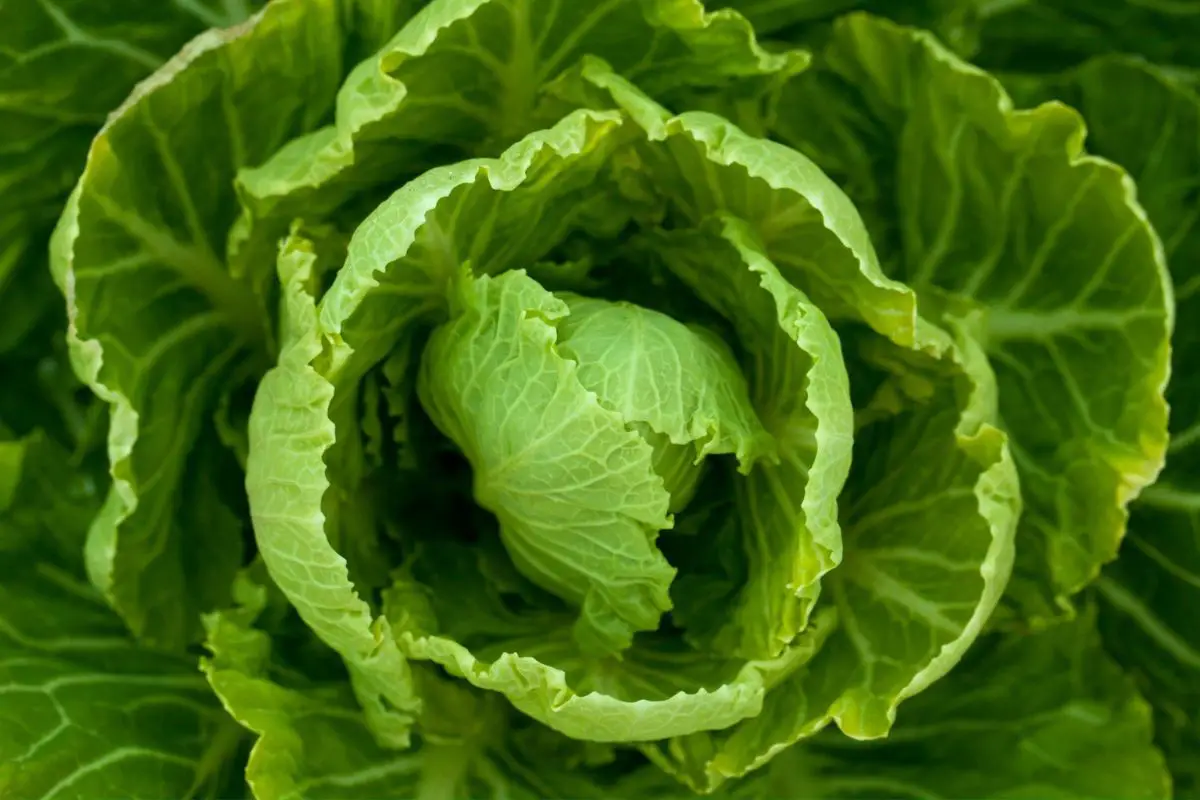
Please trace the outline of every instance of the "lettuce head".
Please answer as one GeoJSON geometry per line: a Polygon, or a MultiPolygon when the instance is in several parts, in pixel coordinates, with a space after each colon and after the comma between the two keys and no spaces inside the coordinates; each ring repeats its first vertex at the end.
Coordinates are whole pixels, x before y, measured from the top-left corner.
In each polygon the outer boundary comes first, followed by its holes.
{"type": "MultiPolygon", "coordinates": [[[[191,42],[158,46],[150,6],[107,28],[80,4],[46,2],[18,11],[83,48],[144,65],[93,97],[82,54],[55,87],[112,113],[68,137],[67,156],[25,137],[0,142],[0,192],[31,178],[12,153],[62,158],[67,180],[40,186],[59,222],[47,247],[41,211],[0,220],[20,233],[21,262],[0,253],[0,321],[0,355],[23,391],[0,391],[0,686],[20,699],[0,714],[0,786],[14,797],[523,798],[582,797],[1166,797],[1196,756],[1194,624],[1161,625],[1153,594],[1164,570],[1188,586],[1189,551],[1167,561],[1196,507],[1187,485],[1195,419],[1168,428],[1168,376],[1186,373],[1184,315],[1200,200],[1166,180],[1166,161],[1194,174],[1197,104],[1190,79],[1125,55],[1095,27],[1055,51],[1032,32],[1050,2],[989,9],[966,0],[902,4],[757,0],[271,0],[254,8],[178,1],[191,42]],[[1129,118],[1125,84],[1173,98],[1161,133],[1129,118]],[[52,275],[66,312],[46,317],[47,292],[24,309],[19,292],[52,275]]],[[[0,120],[28,74],[0,60],[0,120]]],[[[31,22],[15,45],[37,55],[41,28],[31,22]]],[[[1196,405],[1177,376],[1172,403],[1196,405]]]]}

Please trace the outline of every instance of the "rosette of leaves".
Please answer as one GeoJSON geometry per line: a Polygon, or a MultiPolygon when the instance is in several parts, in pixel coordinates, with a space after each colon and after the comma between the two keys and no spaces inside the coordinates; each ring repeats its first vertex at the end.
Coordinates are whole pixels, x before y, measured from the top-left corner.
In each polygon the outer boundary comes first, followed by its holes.
{"type": "Polygon", "coordinates": [[[710,16],[696,1],[614,2],[598,9],[490,2],[442,2],[412,19],[421,2],[282,1],[234,27],[207,29],[132,92],[91,142],[85,168],[57,228],[52,271],[67,300],[75,370],[111,408],[109,448],[113,486],[87,544],[89,574],[138,637],[174,648],[201,638],[199,613],[225,604],[249,534],[239,473],[245,454],[245,416],[258,379],[277,356],[275,260],[278,240],[297,216],[348,234],[387,190],[435,164],[498,151],[539,124],[536,107],[545,85],[585,53],[606,57],[626,75],[646,76],[658,93],[691,83],[715,85],[793,70],[794,57],[761,52],[746,21],[729,12],[710,16]]]}
{"type": "MultiPolygon", "coordinates": [[[[1108,561],[1119,539],[1120,553],[1098,575],[1093,568],[1080,575],[1099,598],[1098,622],[1107,649],[1127,668],[1155,709],[1156,737],[1168,755],[1178,794],[1195,793],[1200,734],[1196,718],[1200,631],[1186,610],[1195,603],[1200,582],[1200,550],[1196,522],[1198,418],[1194,364],[1199,340],[1190,320],[1197,312],[1197,266],[1200,256],[1200,153],[1196,133],[1200,120],[1200,61],[1190,43],[1200,30],[1200,9],[1191,4],[1091,3],[1074,0],[1032,0],[996,4],[951,0],[885,9],[903,19],[919,11],[921,23],[947,36],[959,51],[1000,78],[1021,106],[1056,101],[1077,109],[1088,127],[1087,150],[1122,166],[1136,182],[1138,201],[1156,232],[1174,284],[1171,299],[1178,324],[1172,334],[1171,379],[1166,395],[1171,414],[1166,468],[1130,508],[1129,525],[1095,526],[1097,532],[1107,529],[1097,561],[1108,561]]],[[[815,14],[774,20],[793,27],[779,36],[785,41],[812,37],[816,28],[802,26],[829,14],[818,10],[815,14]]],[[[1044,625],[1064,616],[1061,612],[1026,604],[1020,620],[1044,625]]],[[[732,4],[754,18],[754,2],[732,4]]],[[[760,31],[777,30],[769,19],[760,19],[760,31]]]]}
{"type": "MultiPolygon", "coordinates": [[[[92,143],[86,168],[57,229],[53,267],[69,304],[75,370],[112,410],[108,449],[113,485],[85,548],[92,582],[140,638],[176,648],[202,636],[201,613],[229,606],[235,590],[244,608],[205,617],[211,658],[205,666],[229,712],[262,736],[251,759],[250,782],[262,796],[304,796],[307,787],[385,784],[382,775],[450,785],[464,794],[501,790],[531,752],[579,771],[618,771],[629,751],[686,785],[708,792],[833,723],[854,739],[886,736],[902,703],[952,671],[995,613],[1015,562],[1015,584],[1006,613],[1059,608],[1115,546],[1125,505],[1161,462],[1166,415],[1161,396],[1171,316],[1158,242],[1135,202],[1125,173],[1083,153],[1079,117],[1059,105],[1018,113],[996,81],[960,62],[928,35],[851,16],[836,27],[828,50],[764,50],[736,11],[706,12],[695,0],[437,0],[416,13],[394,4],[275,0],[260,16],[199,38],[134,92],[92,143]],[[341,657],[353,691],[325,692],[269,665],[269,632],[252,629],[258,592],[233,582],[252,545],[304,626],[341,657]],[[775,142],[746,132],[766,104],[775,142]],[[486,737],[467,735],[476,714],[491,724],[486,737]]],[[[588,780],[626,797],[637,782],[588,780]]],[[[577,781],[533,793],[586,794],[577,781]]]]}
{"type": "MultiPolygon", "coordinates": [[[[972,153],[1023,196],[991,210],[1016,218],[985,237],[957,226],[962,207],[931,217],[924,277],[902,272],[887,204],[857,204],[800,152],[748,136],[725,119],[702,113],[672,115],[599,60],[587,60],[552,85],[540,109],[556,121],[493,159],[449,163],[402,184],[342,241],[308,223],[294,225],[280,260],[285,310],[282,355],[260,388],[251,426],[249,484],[258,542],[273,576],[315,631],[345,657],[365,699],[382,715],[411,701],[409,662],[430,661],[573,738],[642,744],[652,759],[696,788],[711,788],[833,721],[855,738],[885,735],[898,705],[951,668],[991,615],[1007,579],[1020,500],[1006,430],[1029,453],[1113,475],[1111,499],[1062,508],[1117,515],[1161,460],[1168,306],[1162,261],[1121,171],[1081,155],[1079,119],[1061,107],[1015,113],[997,83],[955,61],[929,38],[859,16],[843,29],[887,44],[949,86],[943,103],[985,88],[994,107],[954,108],[982,141],[1008,136],[996,153],[972,153]],[[1056,248],[1077,221],[1023,194],[1037,191],[990,161],[1008,153],[1060,171],[1056,182],[1122,219],[1130,242],[1108,239],[1058,298],[1064,307],[1025,307],[1067,260],[1056,248]],[[1140,370],[1122,380],[1121,406],[1141,404],[1117,435],[1090,434],[1096,411],[1061,401],[1079,394],[1075,325],[1112,329],[1140,370]],[[960,241],[985,248],[987,262],[937,285],[934,271],[960,241]],[[1045,389],[1016,371],[1026,355],[1034,373],[1047,372],[1045,389]],[[1081,464],[1071,448],[1093,448],[1111,459],[1081,464]],[[1033,406],[1065,414],[1039,429],[1033,406]],[[866,232],[873,227],[887,258],[882,265],[866,232]],[[1141,359],[1143,335],[1158,355],[1141,359]]],[[[860,91],[908,93],[859,74],[860,91]]],[[[996,192],[928,199],[997,203],[996,192]]],[[[1033,533],[1026,558],[1036,564],[1044,548],[1033,533]]],[[[1100,562],[1083,554],[1082,573],[1100,562]]],[[[802,72],[788,90],[806,89],[802,72]]]]}

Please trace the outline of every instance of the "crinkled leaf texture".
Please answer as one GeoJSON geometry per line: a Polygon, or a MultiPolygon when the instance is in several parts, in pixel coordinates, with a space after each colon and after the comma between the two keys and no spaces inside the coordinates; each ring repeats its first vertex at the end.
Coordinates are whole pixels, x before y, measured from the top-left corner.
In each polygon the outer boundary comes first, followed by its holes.
{"type": "Polygon", "coordinates": [[[296,227],[279,260],[285,289],[283,350],[260,387],[251,419],[248,485],[258,544],[271,575],[313,630],[343,656],[357,684],[395,709],[411,702],[418,681],[405,660],[432,661],[477,687],[502,693],[518,710],[574,738],[643,743],[652,759],[698,789],[709,789],[764,762],[779,749],[835,720],[855,737],[884,735],[901,700],[924,689],[956,663],[992,611],[1007,579],[1019,500],[1015,471],[994,420],[995,379],[970,333],[975,319],[939,314],[940,325],[917,315],[914,294],[883,275],[858,217],[841,192],[804,157],[703,113],[673,117],[599,60],[587,59],[554,86],[561,121],[516,143],[498,159],[475,159],[432,170],[406,183],[359,224],[327,292],[315,278],[325,272],[320,236],[296,227]],[[744,474],[714,464],[713,508],[664,520],[670,497],[655,479],[653,448],[619,417],[637,406],[582,389],[584,367],[569,359],[572,304],[541,284],[562,276],[552,262],[574,246],[626,252],[593,275],[599,291],[648,299],[646,281],[670,281],[661,310],[727,333],[739,352],[750,404],[775,447],[744,474]],[[420,487],[422,451],[410,378],[408,411],[383,448],[378,420],[380,383],[390,385],[384,406],[404,402],[396,373],[414,369],[424,347],[420,402],[474,468],[474,497],[498,517],[498,531],[479,519],[467,541],[420,487]],[[684,625],[622,640],[619,660],[583,645],[578,621],[603,630],[634,595],[589,603],[589,588],[614,580],[670,581],[654,545],[680,553],[698,538],[713,545],[682,569],[694,591],[647,595],[684,625]],[[834,324],[845,325],[855,365],[880,385],[874,413],[855,437],[847,370],[834,324]],[[376,613],[366,566],[354,564],[354,539],[365,536],[397,566],[376,613]],[[551,487],[561,495],[514,499],[516,475],[533,454],[530,482],[573,464],[551,487]],[[556,561],[546,547],[614,546],[612,559],[556,561]],[[408,490],[425,499],[421,514],[389,515],[386,500],[408,490]],[[541,503],[560,516],[553,535],[528,524],[541,503]],[[384,464],[379,453],[394,446],[396,460],[418,459],[416,471],[384,464]],[[627,481],[648,487],[646,496],[607,489],[589,491],[627,481]],[[613,236],[628,224],[638,231],[625,248],[613,236]],[[570,528],[591,523],[606,532],[589,539],[570,528]],[[848,470],[853,443],[862,447],[854,474],[848,470]]]}
{"type": "Polygon", "coordinates": [[[839,19],[812,69],[796,77],[780,99],[773,135],[809,154],[843,186],[866,221],[888,275],[909,282],[922,300],[983,313],[980,342],[997,376],[999,425],[1010,435],[1024,499],[1013,580],[1005,606],[1024,622],[1041,626],[1070,611],[1070,597],[1096,577],[1102,564],[1113,559],[1126,526],[1127,506],[1161,469],[1166,445],[1166,405],[1162,397],[1169,370],[1168,340],[1175,312],[1162,247],[1135,196],[1133,180],[1116,165],[1083,152],[1084,126],[1077,112],[1056,102],[1018,111],[995,78],[958,60],[927,34],[860,14],[839,19]]]}
{"type": "Polygon", "coordinates": [[[644,763],[630,771],[608,769],[616,753],[569,740],[515,715],[499,698],[472,690],[427,668],[417,673],[423,698],[422,735],[407,751],[380,747],[342,676],[332,673],[315,680],[309,675],[316,657],[303,664],[292,663],[266,630],[278,628],[269,592],[255,568],[240,576],[235,588],[237,606],[206,616],[208,656],[201,667],[229,713],[257,736],[246,770],[246,781],[257,800],[344,796],[404,799],[421,798],[536,800],[551,797],[592,798],[669,797],[679,794],[680,786],[644,763]]]}
{"type": "Polygon", "coordinates": [[[109,8],[84,0],[58,0],[52,3],[16,0],[3,8],[7,23],[0,35],[0,91],[7,99],[0,116],[0,226],[0,354],[11,358],[11,348],[41,322],[54,321],[36,333],[47,338],[60,325],[53,284],[46,269],[46,242],[63,203],[83,167],[90,140],[133,86],[174,54],[189,39],[209,27],[220,27],[240,22],[237,10],[248,11],[250,3],[228,4],[223,8],[214,3],[162,3],[157,0],[134,0],[109,8]]]}
{"type": "Polygon", "coordinates": [[[312,681],[284,662],[274,650],[269,634],[253,624],[267,605],[267,590],[249,572],[240,576],[235,587],[236,606],[205,617],[207,657],[201,666],[212,688],[233,717],[258,736],[246,767],[246,780],[256,799],[280,800],[350,793],[383,798],[421,797],[424,787],[441,783],[453,797],[490,796],[487,792],[475,794],[488,783],[489,765],[458,726],[469,720],[477,735],[503,732],[496,715],[480,714],[469,696],[463,697],[464,709],[453,708],[453,687],[447,704],[430,703],[431,708],[448,713],[440,722],[446,731],[462,736],[462,741],[420,746],[415,750],[386,749],[377,744],[348,685],[335,681],[312,681]]]}
{"type": "Polygon", "coordinates": [[[1160,235],[1175,284],[1176,313],[1180,322],[1173,337],[1173,378],[1166,395],[1172,412],[1167,464],[1157,483],[1144,491],[1132,510],[1128,533],[1117,561],[1107,568],[1096,586],[1102,601],[1101,626],[1107,647],[1135,676],[1156,710],[1157,735],[1171,762],[1178,795],[1187,796],[1200,786],[1200,728],[1194,710],[1200,701],[1200,626],[1187,610],[1200,601],[1200,390],[1195,365],[1200,357],[1200,331],[1191,323],[1200,309],[1200,96],[1172,73],[1131,58],[1112,56],[1091,60],[1065,74],[1022,78],[1020,88],[1039,97],[1056,96],[1080,109],[1089,125],[1089,141],[1094,151],[1123,165],[1139,183],[1139,198],[1160,235]]]}
{"type": "MultiPolygon", "coordinates": [[[[0,209],[29,205],[0,221],[0,353],[33,363],[45,291],[23,266],[45,230],[40,212],[75,179],[71,158],[87,158],[54,238],[53,275],[67,298],[72,366],[112,413],[107,446],[111,488],[101,506],[86,442],[96,419],[75,413],[68,385],[49,374],[27,398],[0,385],[0,690],[0,787],[15,796],[222,794],[246,727],[257,736],[244,774],[255,797],[672,797],[700,791],[722,796],[1166,796],[1170,787],[1144,702],[1100,649],[1091,602],[1073,599],[1117,552],[1129,504],[1160,469],[1166,447],[1167,340],[1174,322],[1168,258],[1185,308],[1194,287],[1195,186],[1166,176],[1196,174],[1196,98],[1179,77],[1125,59],[1095,62],[1054,84],[1010,75],[1014,91],[1068,95],[1094,123],[1096,147],[1142,179],[1144,212],[1124,171],[1084,152],[1080,115],[1056,102],[1019,112],[996,79],[960,61],[930,35],[843,10],[884,3],[738,1],[711,13],[697,0],[277,0],[231,29],[199,3],[166,4],[127,36],[75,3],[38,3],[21,35],[55,29],[87,54],[45,87],[105,85],[86,100],[100,109],[171,50],[175,14],[198,14],[210,28],[135,89],[92,140],[35,112],[0,150],[0,209]],[[1149,141],[1109,88],[1120,85],[1162,123],[1149,141]],[[815,54],[759,45],[752,22],[795,43],[818,42],[815,54]],[[242,465],[260,563],[240,572],[248,544],[242,465]],[[170,654],[205,637],[203,669],[170,654]],[[91,59],[125,66],[107,83],[91,59]],[[993,620],[1018,623],[978,640],[993,620]]],[[[1157,706],[1158,737],[1186,790],[1195,738],[1197,631],[1182,611],[1196,590],[1193,381],[1179,380],[1167,479],[1139,503],[1123,558],[1097,581],[1100,632],[1157,706]]],[[[929,0],[895,13],[943,32],[961,49],[1005,42],[966,0],[929,0]]],[[[47,52],[20,39],[0,78],[24,87],[47,52]]],[[[1192,336],[1184,331],[1174,357],[1185,374],[1192,336]]]]}
{"type": "Polygon", "coordinates": [[[1155,708],[1156,738],[1168,756],[1178,796],[1194,795],[1199,782],[1200,731],[1193,711],[1197,706],[1196,682],[1200,661],[1200,630],[1183,610],[1195,604],[1200,562],[1196,515],[1196,434],[1199,417],[1194,366],[1200,341],[1190,320],[1197,313],[1200,201],[1200,104],[1194,52],[1178,45],[1193,38],[1200,22],[1200,9],[1186,5],[1093,4],[1055,0],[997,9],[980,20],[979,62],[998,71],[1019,102],[1030,104],[1058,99],[1079,111],[1088,125],[1088,149],[1125,167],[1138,186],[1138,200],[1157,231],[1174,284],[1175,313],[1180,323],[1172,335],[1172,380],[1165,394],[1172,413],[1166,466],[1157,483],[1144,491],[1131,509],[1129,528],[1117,560],[1106,568],[1095,585],[1101,601],[1100,625],[1106,647],[1132,674],[1155,708]]]}
{"type": "Polygon", "coordinates": [[[352,229],[366,211],[363,199],[449,157],[495,150],[538,126],[536,110],[543,86],[586,51],[610,57],[629,73],[649,76],[657,89],[775,71],[790,59],[759,50],[748,23],[736,14],[706,14],[697,0],[619,0],[590,10],[580,3],[444,0],[433,4],[280,0],[235,28],[209,28],[150,77],[114,112],[87,150],[86,166],[57,228],[53,262],[55,278],[68,300],[74,368],[113,412],[108,446],[113,482],[109,502],[93,527],[88,547],[89,575],[139,637],[175,648],[199,637],[199,613],[224,603],[246,532],[236,491],[214,477],[234,475],[245,446],[238,403],[276,356],[273,271],[276,244],[295,216],[352,229]]]}
{"type": "Polygon", "coordinates": [[[312,127],[328,108],[341,71],[335,3],[281,2],[233,29],[208,29],[133,92],[92,142],[86,166],[56,230],[53,257],[54,274],[68,301],[73,362],[78,373],[112,409],[108,443],[113,488],[88,540],[88,574],[139,637],[169,647],[180,647],[199,634],[198,612],[223,602],[241,558],[243,525],[237,514],[236,489],[220,485],[233,460],[216,434],[213,410],[219,397],[268,352],[269,314],[253,283],[230,273],[223,262],[227,230],[237,205],[231,181],[236,168],[262,160],[297,130],[312,127]]]}
{"type": "Polygon", "coordinates": [[[1153,746],[1150,710],[1120,668],[1103,651],[1095,627],[1095,609],[1087,609],[1074,621],[1040,634],[984,638],[951,676],[903,707],[898,724],[886,740],[858,743],[823,735],[782,755],[768,769],[729,791],[730,798],[814,797],[829,798],[1063,798],[1095,797],[1164,798],[1171,796],[1171,783],[1160,753],[1153,746]]]}

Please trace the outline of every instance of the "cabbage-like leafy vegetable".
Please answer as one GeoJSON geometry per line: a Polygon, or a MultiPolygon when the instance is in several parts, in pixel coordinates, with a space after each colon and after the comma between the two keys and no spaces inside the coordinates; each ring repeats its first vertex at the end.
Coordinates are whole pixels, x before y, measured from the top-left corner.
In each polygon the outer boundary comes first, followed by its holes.
{"type": "Polygon", "coordinates": [[[1200,716],[1200,628],[1188,609],[1200,601],[1200,502],[1200,407],[1195,364],[1200,355],[1200,332],[1193,322],[1200,310],[1200,78],[1198,53],[1184,44],[1200,32],[1200,12],[1184,5],[1093,9],[1084,3],[1057,2],[1015,7],[987,21],[980,58],[1004,72],[1015,93],[1033,103],[1054,97],[1079,109],[1088,123],[1090,148],[1124,166],[1137,181],[1140,202],[1158,232],[1174,283],[1177,325],[1173,340],[1172,381],[1166,394],[1171,408],[1171,437],[1164,472],[1132,508],[1129,531],[1118,558],[1094,585],[1101,602],[1100,625],[1106,645],[1131,673],[1155,708],[1156,737],[1170,760],[1177,796],[1190,796],[1200,790],[1200,716]],[[1041,19],[1070,34],[1045,42],[1041,19]]]}
{"type": "Polygon", "coordinates": [[[1181,12],[1088,10],[1065,0],[996,6],[953,0],[904,4],[781,0],[288,0],[130,5],[116,16],[63,0],[0,6],[0,121],[0,231],[0,542],[0,790],[15,797],[495,798],[1039,797],[1161,797],[1195,788],[1200,633],[1183,609],[1197,587],[1189,309],[1200,211],[1199,109],[1181,12]],[[1037,26],[1050,18],[1063,30],[1054,42],[1037,26]]]}

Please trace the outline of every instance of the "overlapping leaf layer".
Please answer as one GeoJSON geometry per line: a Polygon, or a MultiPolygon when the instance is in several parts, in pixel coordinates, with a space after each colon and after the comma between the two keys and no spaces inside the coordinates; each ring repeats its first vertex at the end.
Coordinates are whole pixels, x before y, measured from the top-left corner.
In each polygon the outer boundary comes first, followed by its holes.
{"type": "Polygon", "coordinates": [[[0,793],[17,798],[374,798],[1183,797],[1200,790],[1200,631],[1190,609],[1200,594],[1200,407],[1193,305],[1200,294],[1200,64],[1186,44],[1200,17],[1189,5],[768,0],[176,0],[109,7],[75,0],[25,0],[0,7],[0,688],[0,793]]]}

